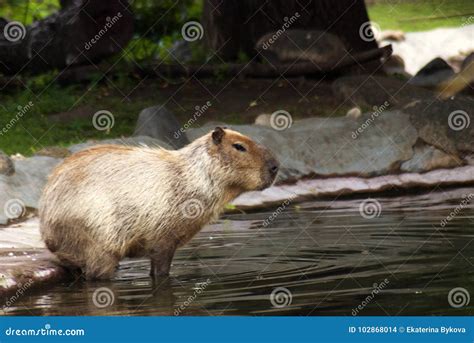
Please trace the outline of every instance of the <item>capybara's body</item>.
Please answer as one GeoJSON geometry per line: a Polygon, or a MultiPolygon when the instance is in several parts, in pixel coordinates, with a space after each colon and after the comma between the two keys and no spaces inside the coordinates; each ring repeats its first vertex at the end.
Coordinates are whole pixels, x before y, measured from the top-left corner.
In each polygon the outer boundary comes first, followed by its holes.
{"type": "Polygon", "coordinates": [[[151,275],[168,275],[175,249],[190,240],[203,226],[217,217],[227,203],[244,191],[262,189],[272,184],[278,169],[278,164],[270,151],[235,131],[217,128],[212,132],[202,137],[180,150],[170,151],[158,148],[115,146],[110,145],[98,146],[75,154],[68,158],[53,171],[45,188],[40,204],[40,225],[42,236],[47,246],[59,259],[63,265],[72,268],[80,268],[88,278],[111,278],[120,260],[128,256],[149,256],[152,262],[151,275]]]}

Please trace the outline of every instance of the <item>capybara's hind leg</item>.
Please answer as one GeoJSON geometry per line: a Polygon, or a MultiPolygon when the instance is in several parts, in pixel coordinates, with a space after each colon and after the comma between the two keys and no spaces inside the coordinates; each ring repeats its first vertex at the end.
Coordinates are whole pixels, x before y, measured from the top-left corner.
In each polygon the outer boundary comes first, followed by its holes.
{"type": "Polygon", "coordinates": [[[96,255],[92,254],[87,258],[86,265],[83,271],[87,280],[100,279],[112,279],[117,268],[119,262],[119,258],[115,255],[111,253],[104,252],[99,255],[95,254],[96,255]]]}

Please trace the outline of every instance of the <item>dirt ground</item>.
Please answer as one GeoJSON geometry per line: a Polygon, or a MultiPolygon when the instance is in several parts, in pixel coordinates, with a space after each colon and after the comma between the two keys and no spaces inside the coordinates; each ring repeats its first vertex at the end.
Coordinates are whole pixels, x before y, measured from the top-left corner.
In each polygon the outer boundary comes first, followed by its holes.
{"type": "MultiPolygon", "coordinates": [[[[145,86],[138,88],[130,96],[132,102],[135,98],[150,97],[156,97],[160,99],[157,103],[163,104],[175,113],[180,122],[186,122],[195,113],[197,105],[201,107],[209,101],[212,105],[200,117],[197,126],[209,121],[221,121],[231,123],[253,123],[258,114],[271,113],[278,110],[288,111],[294,119],[316,116],[337,116],[344,115],[353,105],[336,99],[331,89],[332,79],[315,79],[295,78],[274,80],[263,79],[238,79],[218,81],[192,79],[185,83],[159,83],[157,94],[150,94],[150,88],[145,86]]],[[[150,80],[146,82],[157,84],[157,81],[150,80]]]]}

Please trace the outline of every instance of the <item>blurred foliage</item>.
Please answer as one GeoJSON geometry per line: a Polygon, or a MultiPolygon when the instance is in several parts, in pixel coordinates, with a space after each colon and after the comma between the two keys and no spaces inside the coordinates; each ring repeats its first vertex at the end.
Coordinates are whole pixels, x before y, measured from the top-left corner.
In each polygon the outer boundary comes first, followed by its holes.
{"type": "Polygon", "coordinates": [[[154,41],[158,41],[166,36],[172,35],[181,30],[182,24],[192,19],[199,19],[202,11],[202,0],[182,0],[178,1],[172,0],[163,0],[159,1],[153,0],[134,0],[131,2],[135,18],[135,31],[137,36],[147,38],[154,41]]]}
{"type": "Polygon", "coordinates": [[[370,19],[379,25],[382,30],[395,29],[407,32],[414,31],[422,31],[429,30],[441,27],[458,27],[469,24],[468,19],[474,11],[474,0],[452,0],[448,1],[430,0],[412,0],[410,1],[381,1],[367,6],[370,19]]]}
{"type": "Polygon", "coordinates": [[[0,0],[0,16],[12,20],[19,21],[26,25],[30,24],[34,21],[42,19],[46,17],[60,8],[59,0],[42,0],[38,1],[24,0],[0,0]]]}

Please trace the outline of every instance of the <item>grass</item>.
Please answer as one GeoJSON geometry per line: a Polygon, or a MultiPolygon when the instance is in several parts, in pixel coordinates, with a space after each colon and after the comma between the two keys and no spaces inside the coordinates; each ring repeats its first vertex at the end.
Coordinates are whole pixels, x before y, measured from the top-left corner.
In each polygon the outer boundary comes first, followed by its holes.
{"type": "MultiPolygon", "coordinates": [[[[156,99],[143,99],[139,101],[127,101],[121,96],[114,95],[110,86],[106,84],[85,89],[78,87],[61,87],[53,84],[44,91],[21,91],[6,95],[2,95],[0,104],[0,131],[13,121],[13,125],[0,137],[0,149],[9,154],[20,153],[24,155],[31,155],[45,147],[54,145],[65,146],[81,142],[88,139],[102,139],[132,135],[139,111],[148,106],[155,104],[156,99]],[[91,117],[98,110],[106,110],[112,112],[115,122],[114,126],[110,132],[100,131],[94,128],[91,117]],[[75,119],[66,123],[51,120],[50,115],[84,107],[90,112],[89,117],[75,119]],[[20,105],[23,109],[31,101],[33,105],[17,120],[20,105]]],[[[122,91],[128,91],[124,87],[122,91]]]]}
{"type": "Polygon", "coordinates": [[[474,24],[474,4],[472,0],[446,0],[442,1],[436,0],[426,1],[398,1],[393,0],[385,2],[381,1],[368,7],[369,16],[371,20],[379,25],[382,30],[392,29],[401,30],[406,32],[415,31],[422,31],[429,30],[441,27],[458,27],[469,24],[474,24]]]}

